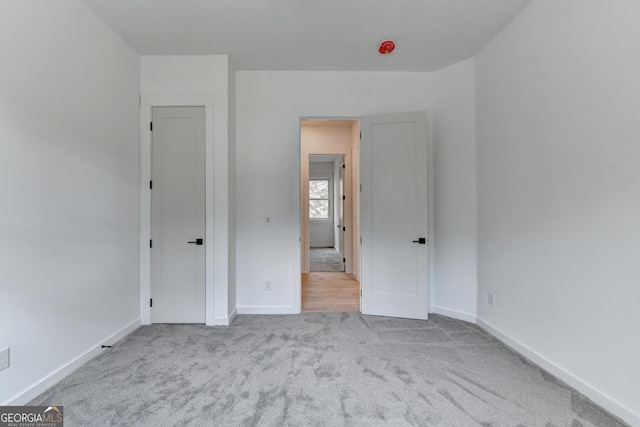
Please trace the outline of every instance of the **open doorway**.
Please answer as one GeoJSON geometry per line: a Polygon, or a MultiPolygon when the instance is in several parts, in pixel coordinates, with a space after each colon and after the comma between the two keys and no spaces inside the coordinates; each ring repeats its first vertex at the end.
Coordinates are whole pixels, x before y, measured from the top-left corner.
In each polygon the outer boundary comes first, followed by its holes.
{"type": "Polygon", "coordinates": [[[358,281],[360,264],[359,241],[358,159],[359,139],[359,121],[351,119],[335,120],[303,119],[300,123],[301,147],[301,231],[302,311],[360,311],[360,285],[358,281]]]}
{"type": "Polygon", "coordinates": [[[345,272],[346,256],[344,245],[346,229],[344,218],[346,196],[344,190],[344,172],[346,168],[343,155],[309,155],[309,218],[310,272],[345,272]]]}

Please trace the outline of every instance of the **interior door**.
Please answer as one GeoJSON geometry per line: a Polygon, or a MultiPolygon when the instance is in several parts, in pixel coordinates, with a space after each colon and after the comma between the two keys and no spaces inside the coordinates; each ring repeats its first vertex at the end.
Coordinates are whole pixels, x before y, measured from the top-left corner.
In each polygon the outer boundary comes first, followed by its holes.
{"type": "Polygon", "coordinates": [[[396,114],[369,116],[361,118],[360,177],[362,186],[361,197],[362,272],[361,279],[362,298],[361,305],[363,314],[422,319],[428,319],[428,246],[427,135],[426,112],[396,114]]]}
{"type": "Polygon", "coordinates": [[[153,323],[205,323],[205,159],[205,107],[153,107],[152,112],[152,183],[151,187],[152,209],[152,242],[151,246],[152,278],[152,294],[151,319],[153,323]]]}

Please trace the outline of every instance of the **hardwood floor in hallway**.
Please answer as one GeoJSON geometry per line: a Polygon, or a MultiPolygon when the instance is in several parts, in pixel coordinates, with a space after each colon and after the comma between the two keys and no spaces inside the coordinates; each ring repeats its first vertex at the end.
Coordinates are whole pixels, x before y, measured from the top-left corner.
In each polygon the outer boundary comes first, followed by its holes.
{"type": "Polygon", "coordinates": [[[314,272],[302,275],[302,312],[347,312],[360,311],[360,285],[351,274],[331,272],[314,272]]]}

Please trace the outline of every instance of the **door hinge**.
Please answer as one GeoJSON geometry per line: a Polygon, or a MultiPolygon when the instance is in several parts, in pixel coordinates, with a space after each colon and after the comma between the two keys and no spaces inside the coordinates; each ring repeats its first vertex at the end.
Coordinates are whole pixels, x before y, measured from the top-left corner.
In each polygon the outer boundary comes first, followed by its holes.
{"type": "Polygon", "coordinates": [[[360,291],[360,295],[362,298],[362,288],[360,291]]]}
{"type": "Polygon", "coordinates": [[[343,162],[342,167],[344,169],[346,169],[346,166],[343,162]]]}
{"type": "Polygon", "coordinates": [[[152,307],[153,306],[152,299],[151,297],[150,302],[150,307],[152,307]]]}
{"type": "Polygon", "coordinates": [[[362,235],[360,238],[360,243],[362,246],[362,235]]]}
{"type": "Polygon", "coordinates": [[[343,258],[343,263],[346,263],[346,258],[343,258]]]}
{"type": "Polygon", "coordinates": [[[152,240],[150,240],[150,248],[152,248],[152,240]]]}
{"type": "Polygon", "coordinates": [[[150,189],[152,189],[152,181],[150,181],[150,189]]]}
{"type": "Polygon", "coordinates": [[[362,133],[360,130],[360,139],[362,139],[362,133]]]}
{"type": "Polygon", "coordinates": [[[346,232],[346,227],[343,227],[343,231],[346,232]]]}
{"type": "Polygon", "coordinates": [[[343,195],[342,198],[342,200],[346,200],[346,195],[343,195]]]}
{"type": "Polygon", "coordinates": [[[150,131],[154,130],[153,129],[153,125],[151,121],[150,123],[150,131]]]}
{"type": "Polygon", "coordinates": [[[363,188],[361,183],[360,186],[360,192],[362,192],[362,188],[363,188]]]}

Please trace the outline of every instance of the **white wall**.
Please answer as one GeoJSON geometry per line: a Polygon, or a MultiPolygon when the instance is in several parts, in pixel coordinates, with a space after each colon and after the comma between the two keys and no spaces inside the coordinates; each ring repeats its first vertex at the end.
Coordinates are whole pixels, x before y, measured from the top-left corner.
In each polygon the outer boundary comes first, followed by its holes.
{"type": "Polygon", "coordinates": [[[299,302],[300,262],[300,205],[299,172],[300,158],[299,117],[356,117],[366,114],[426,110],[432,115],[432,73],[350,72],[310,72],[238,71],[237,76],[237,258],[237,299],[239,312],[292,313],[299,302]],[[261,216],[271,213],[273,225],[269,227],[260,226],[261,216]],[[272,291],[264,291],[264,280],[272,280],[272,291]]]}
{"type": "Polygon", "coordinates": [[[233,69],[229,64],[227,55],[163,56],[142,56],[141,65],[141,88],[143,94],[171,94],[214,93],[215,99],[213,109],[213,153],[208,153],[207,158],[213,157],[211,170],[207,169],[207,240],[206,246],[208,262],[213,258],[214,266],[207,273],[207,304],[213,304],[213,313],[207,314],[207,324],[226,324],[233,316],[230,306],[234,298],[233,283],[234,276],[229,274],[229,266],[233,264],[233,256],[229,257],[229,251],[233,249],[234,234],[229,213],[234,211],[233,196],[229,194],[235,162],[230,162],[234,155],[233,134],[228,133],[235,116],[229,114],[229,106],[233,101],[233,90],[230,98],[229,83],[234,80],[227,74],[233,69]]]}
{"type": "Polygon", "coordinates": [[[236,309],[236,217],[237,213],[236,208],[236,177],[237,173],[236,164],[236,99],[236,71],[230,59],[228,62],[228,181],[228,190],[229,198],[228,203],[229,215],[228,258],[228,287],[229,291],[228,300],[228,316],[231,320],[235,317],[236,309]]]}
{"type": "Polygon", "coordinates": [[[434,178],[435,182],[434,213],[436,249],[434,267],[435,285],[432,290],[432,304],[431,311],[471,321],[475,321],[477,300],[476,237],[476,175],[474,65],[472,59],[447,67],[434,73],[434,117],[433,124],[434,146],[434,178]]]}
{"type": "MultiPolygon", "coordinates": [[[[309,169],[309,178],[320,177],[333,177],[334,173],[334,162],[310,162],[309,169]]],[[[345,128],[350,132],[350,127],[345,128]]]]}
{"type": "Polygon", "coordinates": [[[640,105],[640,25],[640,3],[634,0],[606,2],[595,0],[536,0],[475,58],[477,122],[479,318],[513,340],[586,394],[633,425],[640,425],[640,342],[638,338],[640,289],[640,105]],[[496,307],[486,305],[488,291],[496,293],[496,307]]]}
{"type": "Polygon", "coordinates": [[[139,141],[138,137],[139,55],[78,0],[60,2],[18,0],[3,2],[0,18],[0,159],[0,348],[11,346],[11,367],[0,373],[0,404],[23,404],[79,363],[99,353],[99,346],[120,332],[125,333],[139,325],[138,232],[139,141]]]}

